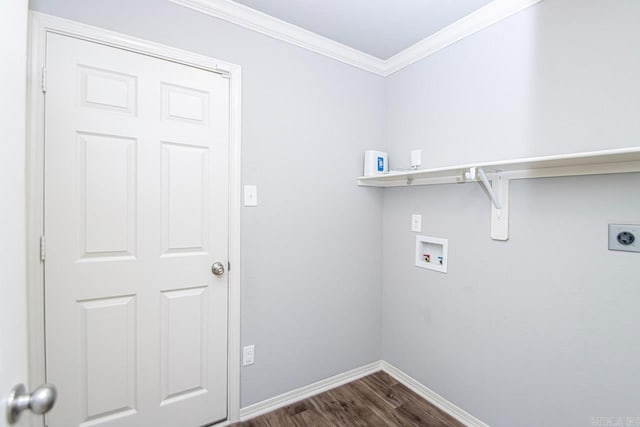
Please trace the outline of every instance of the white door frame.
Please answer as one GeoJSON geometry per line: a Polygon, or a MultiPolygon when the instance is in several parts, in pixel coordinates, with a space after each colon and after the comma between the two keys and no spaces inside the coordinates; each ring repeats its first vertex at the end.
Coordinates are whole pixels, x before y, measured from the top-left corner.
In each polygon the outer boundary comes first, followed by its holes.
{"type": "Polygon", "coordinates": [[[240,270],[241,158],[241,66],[182,50],[76,22],[32,11],[30,17],[28,96],[27,151],[27,261],[29,336],[29,384],[40,384],[45,382],[44,277],[40,239],[44,232],[44,105],[43,82],[47,82],[42,73],[45,62],[47,33],[56,33],[103,44],[206,70],[227,76],[230,80],[229,202],[229,259],[231,267],[228,273],[228,403],[228,420],[224,424],[239,420],[240,404],[240,270]]]}

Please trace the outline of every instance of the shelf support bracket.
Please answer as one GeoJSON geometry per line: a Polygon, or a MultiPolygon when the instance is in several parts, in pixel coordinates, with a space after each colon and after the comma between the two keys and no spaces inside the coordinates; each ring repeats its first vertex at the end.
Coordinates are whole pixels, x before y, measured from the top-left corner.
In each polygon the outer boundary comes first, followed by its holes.
{"type": "Polygon", "coordinates": [[[509,226],[509,179],[505,178],[501,173],[497,173],[496,177],[492,182],[492,192],[497,193],[497,196],[499,204],[492,203],[491,210],[491,238],[495,240],[508,240],[509,226]]]}
{"type": "MultiPolygon", "coordinates": [[[[501,194],[496,195],[493,189],[491,184],[485,174],[484,170],[481,168],[471,168],[476,169],[482,183],[486,189],[493,203],[494,207],[498,210],[502,210],[502,205],[500,195],[501,194]]],[[[500,193],[500,187],[502,182],[500,173],[498,173],[498,192],[500,193]]]]}
{"type": "Polygon", "coordinates": [[[495,178],[490,181],[482,168],[471,167],[465,174],[466,180],[479,180],[486,190],[491,200],[491,238],[495,240],[508,240],[509,199],[509,179],[505,178],[502,173],[498,172],[495,174],[495,178]]]}

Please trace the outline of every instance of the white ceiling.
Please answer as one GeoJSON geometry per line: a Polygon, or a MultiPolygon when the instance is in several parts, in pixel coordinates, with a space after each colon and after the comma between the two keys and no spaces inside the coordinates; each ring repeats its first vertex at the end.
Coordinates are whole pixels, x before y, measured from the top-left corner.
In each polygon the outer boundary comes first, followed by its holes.
{"type": "Polygon", "coordinates": [[[323,36],[381,59],[385,60],[491,2],[491,0],[235,0],[236,2],[323,36]]]}

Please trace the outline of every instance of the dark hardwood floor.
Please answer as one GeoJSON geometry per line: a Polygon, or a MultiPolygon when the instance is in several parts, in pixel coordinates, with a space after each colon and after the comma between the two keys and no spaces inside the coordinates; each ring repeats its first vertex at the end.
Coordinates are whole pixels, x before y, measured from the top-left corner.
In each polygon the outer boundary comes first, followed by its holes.
{"type": "Polygon", "coordinates": [[[302,401],[241,423],[232,426],[255,427],[317,427],[340,426],[415,426],[438,427],[458,427],[463,425],[419,396],[384,372],[378,372],[353,382],[336,388],[302,401]]]}

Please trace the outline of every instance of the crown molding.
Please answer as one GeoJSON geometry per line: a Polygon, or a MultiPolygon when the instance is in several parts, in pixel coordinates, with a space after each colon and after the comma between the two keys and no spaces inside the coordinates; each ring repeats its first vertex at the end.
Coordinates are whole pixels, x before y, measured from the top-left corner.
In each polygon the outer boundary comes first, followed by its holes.
{"type": "Polygon", "coordinates": [[[384,63],[384,75],[388,76],[460,40],[486,28],[520,11],[543,0],[495,0],[483,7],[453,23],[448,26],[391,57],[384,63]]]}
{"type": "Polygon", "coordinates": [[[388,76],[460,40],[494,24],[543,0],[495,0],[386,60],[381,59],[340,43],[230,0],[168,0],[173,3],[241,26],[257,32],[312,51],[381,76],[388,76]]]}
{"type": "Polygon", "coordinates": [[[378,58],[317,34],[230,0],[168,0],[171,2],[241,26],[257,32],[309,50],[365,70],[383,76],[383,61],[378,58]]]}

